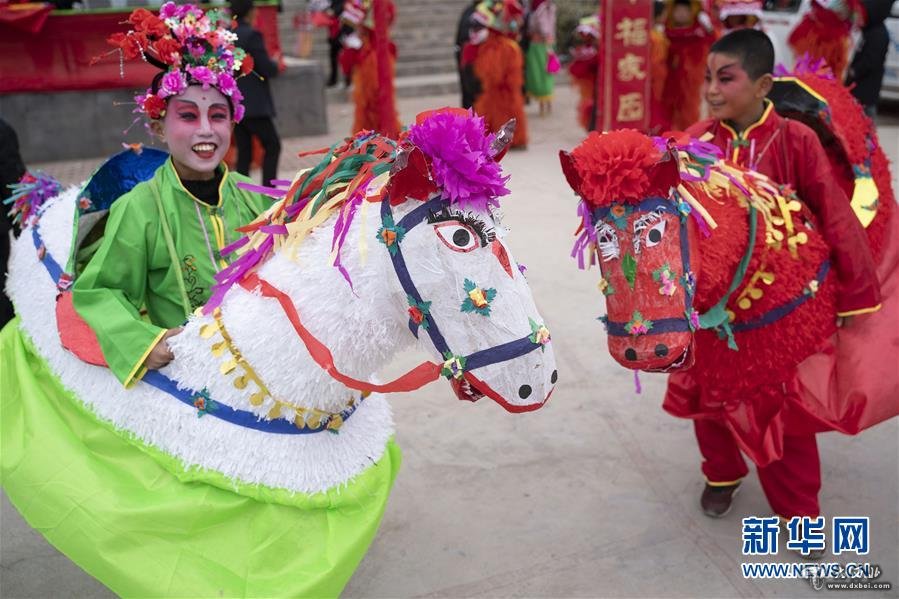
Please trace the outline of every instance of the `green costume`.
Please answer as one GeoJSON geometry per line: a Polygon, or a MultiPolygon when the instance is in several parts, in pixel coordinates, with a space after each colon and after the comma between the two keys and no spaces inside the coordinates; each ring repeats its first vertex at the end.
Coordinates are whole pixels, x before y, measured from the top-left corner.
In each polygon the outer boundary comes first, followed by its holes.
{"type": "Polygon", "coordinates": [[[267,208],[269,203],[262,195],[237,188],[237,182],[251,182],[247,177],[229,172],[224,164],[217,205],[209,205],[196,198],[183,185],[170,158],[155,173],[151,179],[136,186],[112,205],[101,245],[75,283],[72,296],[75,308],[96,334],[104,356],[111,370],[125,386],[130,386],[145,374],[144,360],[168,329],[181,325],[193,310],[203,305],[209,297],[216,272],[228,264],[219,251],[241,236],[233,229],[248,223],[267,208]],[[147,318],[141,319],[141,308],[146,308],[147,318]]]}

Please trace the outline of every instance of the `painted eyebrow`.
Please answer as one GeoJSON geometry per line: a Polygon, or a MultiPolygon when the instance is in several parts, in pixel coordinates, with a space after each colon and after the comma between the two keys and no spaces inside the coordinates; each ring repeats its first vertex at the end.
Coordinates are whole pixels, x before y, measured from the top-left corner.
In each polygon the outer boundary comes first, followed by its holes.
{"type": "MultiPolygon", "coordinates": [[[[199,109],[199,105],[193,101],[181,99],[175,101],[180,104],[187,105],[186,107],[199,109]]],[[[227,110],[228,108],[226,104],[222,103],[215,103],[210,105],[210,109],[213,108],[219,108],[227,110]]]]}
{"type": "Polygon", "coordinates": [[[732,63],[730,63],[723,66],[717,69],[716,74],[721,74],[722,71],[731,67],[737,66],[739,64],[736,62],[732,63]]]}

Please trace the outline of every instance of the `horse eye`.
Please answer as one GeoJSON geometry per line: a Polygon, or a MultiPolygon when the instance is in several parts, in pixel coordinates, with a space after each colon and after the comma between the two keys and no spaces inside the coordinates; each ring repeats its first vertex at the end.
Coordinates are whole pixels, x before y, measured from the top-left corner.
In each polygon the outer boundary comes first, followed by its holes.
{"type": "Polygon", "coordinates": [[[662,240],[666,227],[666,220],[662,220],[649,229],[647,236],[646,247],[652,247],[658,244],[662,240]]]}
{"type": "Polygon", "coordinates": [[[448,247],[453,251],[462,252],[470,252],[480,247],[480,239],[469,226],[455,221],[450,221],[436,224],[434,228],[439,239],[448,247]]]}

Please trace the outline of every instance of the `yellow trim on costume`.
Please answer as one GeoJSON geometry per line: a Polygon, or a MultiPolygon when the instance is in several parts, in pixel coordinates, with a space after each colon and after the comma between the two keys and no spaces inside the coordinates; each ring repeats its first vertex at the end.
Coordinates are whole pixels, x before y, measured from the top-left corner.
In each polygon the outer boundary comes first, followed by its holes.
{"type": "Polygon", "coordinates": [[[742,482],[742,478],[737,479],[732,481],[716,482],[710,481],[706,476],[706,484],[713,487],[719,487],[732,486],[742,482]]]}
{"type": "Polygon", "coordinates": [[[792,82],[798,85],[811,95],[826,105],[828,105],[827,100],[803,81],[795,77],[786,76],[784,77],[777,77],[773,78],[773,81],[778,82],[792,82]]]}
{"type": "MultiPolygon", "coordinates": [[[[761,116],[757,121],[751,124],[740,133],[738,133],[724,121],[719,121],[722,126],[737,140],[746,141],[748,135],[752,130],[765,122],[770,114],[774,107],[773,102],[767,99],[764,99],[764,103],[766,107],[761,116]]],[[[740,147],[735,145],[731,162],[737,163],[740,147]]]]}
{"type": "MultiPolygon", "coordinates": [[[[211,222],[215,239],[219,252],[227,245],[226,240],[224,222],[222,219],[213,209],[218,210],[222,208],[222,204],[224,197],[223,191],[230,172],[227,166],[224,162],[220,165],[223,171],[222,178],[219,185],[218,194],[219,198],[217,204],[213,206],[196,198],[184,185],[174,166],[173,160],[170,156],[168,163],[172,169],[179,187],[189,197],[207,211],[211,222]]],[[[219,261],[220,267],[224,268],[228,266],[228,262],[222,258],[220,253],[219,261]]]]}
{"type": "Polygon", "coordinates": [[[168,329],[162,329],[136,363],[123,383],[126,388],[130,388],[144,376],[147,370],[146,366],[144,364],[146,359],[155,347],[168,331],[168,329]]]}
{"type": "Polygon", "coordinates": [[[853,211],[863,227],[867,228],[874,219],[878,210],[879,191],[872,177],[868,176],[856,177],[851,203],[853,211]]]}
{"type": "Polygon", "coordinates": [[[863,308],[855,310],[844,312],[838,312],[836,316],[842,317],[846,317],[877,312],[882,308],[882,304],[877,304],[876,306],[868,308],[863,308]]]}

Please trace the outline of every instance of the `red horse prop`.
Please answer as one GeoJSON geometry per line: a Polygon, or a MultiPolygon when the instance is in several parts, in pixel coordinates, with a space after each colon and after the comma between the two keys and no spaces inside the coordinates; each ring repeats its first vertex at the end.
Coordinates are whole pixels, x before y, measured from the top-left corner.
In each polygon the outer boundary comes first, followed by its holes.
{"type": "MultiPolygon", "coordinates": [[[[668,372],[687,369],[702,390],[701,406],[666,403],[665,409],[681,417],[722,419],[733,432],[741,448],[761,466],[780,458],[784,427],[804,431],[863,429],[899,412],[894,397],[849,398],[850,405],[828,405],[796,393],[785,393],[785,385],[795,386],[796,367],[827,344],[836,332],[835,281],[829,264],[829,250],[805,205],[763,175],[723,162],[716,147],[693,140],[679,145],[675,141],[648,137],[633,130],[591,135],[572,152],[559,154],[569,183],[582,199],[579,210],[584,226],[573,253],[582,264],[600,262],[602,276],[600,287],[605,296],[609,314],[601,319],[607,326],[609,351],[620,364],[635,371],[668,372]],[[856,421],[845,426],[846,416],[856,421]]],[[[889,209],[875,212],[872,223],[891,214],[889,209]]]]}

